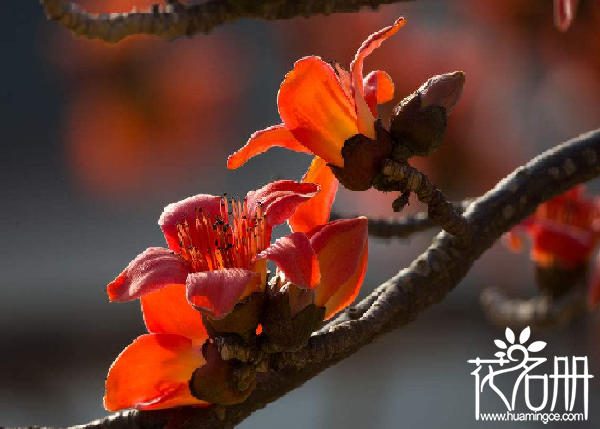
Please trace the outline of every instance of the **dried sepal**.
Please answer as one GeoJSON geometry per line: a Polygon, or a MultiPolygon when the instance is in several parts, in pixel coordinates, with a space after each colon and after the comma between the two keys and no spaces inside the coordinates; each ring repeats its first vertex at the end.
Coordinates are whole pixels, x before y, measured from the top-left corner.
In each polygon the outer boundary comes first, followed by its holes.
{"type": "Polygon", "coordinates": [[[262,347],[264,351],[270,353],[296,350],[306,345],[312,333],[319,328],[325,316],[326,307],[318,307],[314,304],[315,298],[315,291],[302,289],[291,283],[287,283],[280,290],[272,291],[267,302],[262,321],[262,334],[263,340],[262,347]]]}
{"type": "Polygon", "coordinates": [[[392,141],[390,133],[383,126],[379,119],[375,124],[376,136],[375,140],[369,138],[361,134],[358,134],[346,140],[342,149],[342,156],[344,160],[344,167],[340,167],[330,164],[329,166],[336,177],[345,188],[354,191],[364,191],[371,188],[374,180],[381,170],[381,165],[383,160],[390,157],[392,153],[392,141]]]}
{"type": "Polygon", "coordinates": [[[194,371],[188,385],[193,396],[199,399],[213,404],[228,405],[244,402],[249,396],[256,385],[256,372],[253,367],[236,361],[226,361],[222,359],[218,347],[213,343],[207,342],[203,345],[202,352],[207,363],[194,371]]]}
{"type": "Polygon", "coordinates": [[[216,337],[223,333],[236,334],[243,338],[247,342],[255,335],[256,329],[261,319],[265,301],[265,294],[261,292],[256,292],[237,304],[231,312],[219,320],[203,314],[203,323],[211,337],[216,337]]]}

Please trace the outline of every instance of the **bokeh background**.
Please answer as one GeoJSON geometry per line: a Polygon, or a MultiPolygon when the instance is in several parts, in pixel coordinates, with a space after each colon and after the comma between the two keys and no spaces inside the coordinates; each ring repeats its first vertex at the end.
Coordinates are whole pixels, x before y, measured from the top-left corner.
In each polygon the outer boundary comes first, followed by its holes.
{"type": "MultiPolygon", "coordinates": [[[[551,0],[457,1],[422,1],[382,7],[380,11],[276,22],[243,21],[217,28],[211,35],[168,42],[140,37],[114,46],[73,37],[68,31],[47,20],[36,1],[4,2],[0,39],[4,59],[0,72],[0,359],[0,425],[77,425],[105,415],[102,400],[106,370],[119,351],[144,331],[138,303],[109,304],[104,288],[137,253],[164,242],[156,222],[164,205],[196,193],[244,193],[276,178],[301,178],[311,158],[276,148],[233,172],[225,170],[226,156],[244,143],[251,132],[279,122],[275,100],[279,84],[296,59],[309,53],[348,64],[363,39],[403,14],[409,23],[367,60],[365,70],[386,69],[396,82],[396,102],[434,74],[462,69],[468,75],[464,97],[450,118],[445,145],[431,157],[414,162],[455,199],[480,195],[517,166],[543,150],[600,125],[600,7],[593,1],[582,1],[576,21],[566,34],[553,27],[551,0]]],[[[474,420],[474,384],[468,359],[492,356],[496,349],[492,340],[504,337],[501,329],[488,324],[478,305],[479,292],[488,285],[498,285],[517,295],[533,294],[533,268],[526,255],[513,255],[499,244],[482,257],[456,291],[404,329],[389,334],[245,421],[240,427],[332,428],[397,427],[503,427],[474,420]]],[[[547,341],[546,356],[588,356],[592,375],[589,421],[575,426],[597,428],[600,421],[600,319],[592,313],[557,331],[533,334],[535,338],[547,341]]],[[[363,294],[399,270],[427,247],[432,233],[408,240],[371,240],[370,264],[363,294]]],[[[344,214],[390,215],[391,194],[339,192],[335,209],[344,214]]],[[[89,0],[80,2],[91,11],[129,11],[133,5],[147,6],[148,0],[89,0]]],[[[489,411],[502,411],[490,393],[484,397],[489,411]]],[[[420,211],[423,207],[414,200],[406,212],[420,211]]],[[[522,428],[539,427],[540,422],[512,424],[522,428]]],[[[389,117],[392,104],[381,108],[381,117],[389,117]]]]}

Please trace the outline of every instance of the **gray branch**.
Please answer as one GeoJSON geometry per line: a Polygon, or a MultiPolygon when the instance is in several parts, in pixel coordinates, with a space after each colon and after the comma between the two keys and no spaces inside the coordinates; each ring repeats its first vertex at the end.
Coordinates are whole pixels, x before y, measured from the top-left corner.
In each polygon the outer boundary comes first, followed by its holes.
{"type": "Polygon", "coordinates": [[[107,13],[95,14],[87,13],[75,3],[68,0],[39,0],[45,9],[48,19],[56,21],[76,34],[92,39],[99,39],[107,42],[116,43],[130,36],[143,34],[156,36],[169,40],[184,36],[191,37],[200,33],[209,34],[215,27],[241,19],[281,20],[301,16],[306,17],[336,13],[357,12],[364,8],[369,7],[374,10],[381,5],[408,1],[412,0],[227,0],[209,0],[203,3],[190,5],[170,1],[164,6],[156,4],[145,11],[133,11],[129,13],[107,13]]]}
{"type": "Polygon", "coordinates": [[[316,376],[328,367],[349,356],[384,333],[413,321],[418,314],[444,298],[466,275],[474,263],[501,235],[534,211],[539,204],[550,199],[580,183],[586,182],[600,175],[600,129],[569,141],[546,152],[519,168],[484,195],[470,204],[464,214],[474,238],[468,245],[462,240],[443,231],[437,235],[430,247],[409,266],[377,288],[368,296],[333,320],[312,336],[308,345],[297,352],[274,355],[270,372],[261,374],[257,387],[245,403],[226,407],[221,406],[205,409],[183,408],[158,411],[130,411],[116,414],[72,429],[115,428],[153,429],[175,424],[179,428],[232,428],[250,415],[316,376]]]}

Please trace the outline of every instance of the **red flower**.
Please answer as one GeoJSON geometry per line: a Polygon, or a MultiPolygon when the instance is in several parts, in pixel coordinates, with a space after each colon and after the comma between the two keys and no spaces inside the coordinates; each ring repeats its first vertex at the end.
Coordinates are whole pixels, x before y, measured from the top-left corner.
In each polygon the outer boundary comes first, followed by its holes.
{"type": "Polygon", "coordinates": [[[150,248],[136,257],[114,281],[107,286],[110,301],[128,301],[138,298],[172,284],[186,285],[187,297],[191,304],[212,317],[221,318],[228,314],[238,302],[253,293],[265,291],[267,268],[267,258],[274,248],[284,247],[277,260],[279,269],[301,286],[311,288],[315,287],[320,279],[317,259],[305,235],[298,233],[271,244],[271,229],[288,219],[300,204],[314,196],[318,190],[318,185],[289,181],[279,181],[248,193],[244,201],[231,201],[231,211],[226,197],[201,194],[167,206],[159,220],[169,248],[150,248]]]}
{"type": "Polygon", "coordinates": [[[565,269],[575,269],[588,262],[591,254],[600,240],[600,199],[586,196],[583,186],[578,186],[546,203],[540,204],[534,214],[515,227],[505,236],[507,244],[514,250],[519,250],[522,246],[521,235],[527,235],[532,242],[531,257],[539,266],[548,266],[556,264],[565,269]]]}
{"type": "Polygon", "coordinates": [[[267,280],[267,258],[277,263],[278,274],[304,290],[314,290],[315,305],[325,308],[325,317],[330,317],[353,301],[357,295],[366,270],[368,255],[367,218],[340,220],[317,226],[308,233],[296,232],[270,243],[272,228],[288,219],[300,204],[314,196],[318,190],[317,184],[277,181],[248,194],[244,202],[232,202],[230,214],[227,198],[208,195],[197,195],[166,207],[159,221],[170,249],[150,248],[135,258],[107,288],[110,301],[125,301],[140,298],[145,322],[150,334],[140,336],[121,353],[110,368],[106,383],[105,406],[110,412],[126,408],[153,409],[207,404],[192,395],[189,382],[195,370],[206,363],[201,347],[209,337],[202,320],[201,312],[218,319],[230,313],[236,304],[255,292],[265,292],[267,280]]]}
{"type": "Polygon", "coordinates": [[[296,62],[293,70],[286,75],[278,93],[278,107],[283,123],[255,133],[250,138],[246,145],[229,157],[228,168],[233,169],[242,165],[252,157],[265,151],[274,146],[278,146],[315,155],[314,159],[302,181],[320,184],[321,188],[319,195],[301,206],[289,220],[293,231],[307,232],[328,220],[331,206],[339,183],[326,163],[342,167],[344,163],[341,150],[346,140],[359,133],[375,139],[374,121],[377,116],[377,105],[392,100],[394,88],[391,78],[383,71],[373,71],[363,79],[363,60],[404,24],[404,18],[400,18],[394,24],[371,35],[358,50],[348,72],[337,64],[331,65],[316,56],[305,57],[296,62]]]}

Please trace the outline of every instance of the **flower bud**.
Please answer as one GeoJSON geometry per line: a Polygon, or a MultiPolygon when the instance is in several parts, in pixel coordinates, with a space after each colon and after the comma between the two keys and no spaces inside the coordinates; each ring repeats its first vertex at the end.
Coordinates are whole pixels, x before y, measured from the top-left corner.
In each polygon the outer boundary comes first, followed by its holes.
{"type": "Polygon", "coordinates": [[[410,155],[427,156],[434,152],[441,144],[445,134],[447,117],[452,111],[460,99],[465,81],[465,76],[463,72],[455,72],[433,76],[416,91],[401,101],[394,109],[392,114],[390,130],[393,138],[400,145],[401,153],[409,153],[410,155]]]}
{"type": "Polygon", "coordinates": [[[218,348],[215,344],[207,342],[203,346],[202,350],[206,363],[201,367],[195,370],[191,377],[189,385],[192,395],[199,399],[213,404],[228,405],[240,403],[246,400],[256,385],[256,373],[251,366],[232,361],[224,361],[221,357],[218,348]]]}
{"type": "Polygon", "coordinates": [[[392,153],[392,142],[390,133],[383,127],[382,122],[378,120],[375,125],[377,139],[373,140],[361,134],[358,134],[346,140],[342,149],[342,156],[344,160],[344,168],[329,164],[332,171],[336,177],[345,188],[354,191],[364,191],[370,189],[374,179],[381,169],[381,165],[383,160],[390,157],[392,153]]]}
{"type": "Polygon", "coordinates": [[[203,314],[203,322],[210,336],[215,337],[223,333],[232,333],[237,334],[245,340],[243,341],[249,341],[251,337],[255,335],[256,329],[259,324],[265,301],[265,294],[262,292],[256,292],[237,304],[231,312],[221,319],[216,319],[203,314]]]}
{"type": "MultiPolygon", "coordinates": [[[[316,291],[303,289],[292,283],[287,282],[280,288],[274,282],[262,321],[262,333],[264,337],[263,350],[269,353],[285,351],[294,351],[306,345],[312,333],[320,327],[325,315],[325,308],[315,306],[316,291]]],[[[281,281],[281,278],[274,281],[281,281]]]]}

